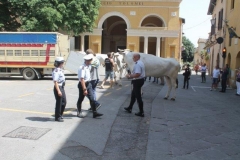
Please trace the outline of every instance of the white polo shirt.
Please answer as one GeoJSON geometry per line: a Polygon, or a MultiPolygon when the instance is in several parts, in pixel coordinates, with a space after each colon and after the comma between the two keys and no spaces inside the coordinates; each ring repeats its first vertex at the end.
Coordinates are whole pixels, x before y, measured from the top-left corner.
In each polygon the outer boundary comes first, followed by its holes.
{"type": "Polygon", "coordinates": [[[87,82],[91,81],[91,74],[90,76],[91,65],[87,66],[85,63],[79,67],[78,72],[78,78],[80,82],[81,78],[83,78],[85,82],[87,82]]]}
{"type": "Polygon", "coordinates": [[[135,61],[135,65],[134,65],[132,73],[135,74],[137,73],[142,74],[137,78],[134,79],[141,79],[145,77],[145,67],[144,63],[140,60],[139,59],[136,63],[135,61]]]}

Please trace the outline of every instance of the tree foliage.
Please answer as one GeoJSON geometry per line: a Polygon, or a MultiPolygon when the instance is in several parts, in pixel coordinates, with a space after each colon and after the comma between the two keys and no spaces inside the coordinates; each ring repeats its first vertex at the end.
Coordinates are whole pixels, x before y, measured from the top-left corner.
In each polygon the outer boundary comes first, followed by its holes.
{"type": "Polygon", "coordinates": [[[194,45],[189,39],[184,36],[183,35],[182,41],[184,48],[184,50],[182,52],[182,56],[183,62],[192,62],[194,57],[194,45]]]}
{"type": "Polygon", "coordinates": [[[28,31],[57,31],[61,30],[66,31],[70,34],[75,35],[85,32],[92,32],[94,24],[99,12],[100,0],[6,0],[12,5],[14,9],[14,13],[17,15],[19,20],[21,24],[21,30],[28,31]]]}
{"type": "Polygon", "coordinates": [[[1,0],[0,5],[0,31],[15,31],[20,27],[20,23],[17,20],[17,16],[13,5],[7,0],[1,0]]]}

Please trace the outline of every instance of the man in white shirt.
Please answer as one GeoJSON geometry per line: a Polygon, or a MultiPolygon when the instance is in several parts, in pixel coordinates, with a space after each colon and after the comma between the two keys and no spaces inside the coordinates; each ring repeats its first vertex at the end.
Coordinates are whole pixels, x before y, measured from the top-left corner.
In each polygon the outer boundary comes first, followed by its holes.
{"type": "Polygon", "coordinates": [[[220,77],[220,71],[218,66],[217,65],[213,71],[212,76],[212,86],[210,90],[211,92],[213,88],[216,89],[217,87],[218,82],[220,77]]]}
{"type": "Polygon", "coordinates": [[[143,103],[141,93],[141,89],[144,84],[145,71],[145,67],[143,63],[140,59],[140,54],[137,53],[133,55],[133,60],[135,63],[132,73],[133,74],[130,74],[126,75],[127,78],[132,79],[132,83],[133,87],[131,95],[131,100],[129,106],[124,108],[127,112],[131,113],[132,111],[133,106],[136,100],[137,100],[139,108],[139,112],[134,114],[137,116],[144,117],[143,103]]]}

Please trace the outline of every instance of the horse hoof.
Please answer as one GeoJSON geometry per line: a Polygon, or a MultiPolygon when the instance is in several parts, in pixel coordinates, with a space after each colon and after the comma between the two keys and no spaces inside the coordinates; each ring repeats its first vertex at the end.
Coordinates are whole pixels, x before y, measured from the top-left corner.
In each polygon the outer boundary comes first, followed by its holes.
{"type": "Polygon", "coordinates": [[[172,101],[175,101],[175,98],[171,98],[172,101]]]}
{"type": "Polygon", "coordinates": [[[164,97],[165,100],[169,99],[167,98],[169,97],[164,97]]]}

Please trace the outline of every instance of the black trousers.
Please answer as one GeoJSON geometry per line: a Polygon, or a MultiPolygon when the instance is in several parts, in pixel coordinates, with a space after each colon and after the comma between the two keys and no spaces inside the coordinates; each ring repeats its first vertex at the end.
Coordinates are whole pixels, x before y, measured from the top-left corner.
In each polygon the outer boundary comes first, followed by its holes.
{"type": "Polygon", "coordinates": [[[54,90],[54,95],[56,100],[55,109],[55,120],[56,120],[63,115],[63,113],[65,109],[65,107],[67,103],[65,91],[63,86],[59,86],[59,88],[62,94],[62,96],[59,96],[55,87],[54,86],[53,92],[54,90]]]}
{"type": "MultiPolygon", "coordinates": [[[[93,112],[97,111],[96,110],[96,102],[94,96],[93,90],[92,88],[92,84],[90,83],[85,83],[88,94],[86,95],[90,102],[90,105],[93,112]]],[[[82,101],[83,101],[85,97],[81,83],[80,82],[78,83],[79,95],[77,103],[77,106],[78,112],[81,112],[82,105],[82,101]]]]}
{"type": "Polygon", "coordinates": [[[143,103],[141,93],[141,89],[144,83],[144,78],[136,80],[132,80],[133,90],[132,88],[131,99],[130,104],[128,108],[132,109],[134,104],[137,98],[137,100],[140,112],[143,113],[144,113],[143,108],[143,103]]]}
{"type": "Polygon", "coordinates": [[[184,77],[184,83],[183,87],[184,89],[186,85],[187,89],[188,89],[189,83],[189,78],[188,77],[184,77]]]}
{"type": "Polygon", "coordinates": [[[226,91],[227,84],[226,86],[227,80],[228,79],[222,79],[221,84],[223,93],[224,92],[226,91]]]}
{"type": "Polygon", "coordinates": [[[202,82],[206,82],[206,72],[201,72],[202,82]]]}

